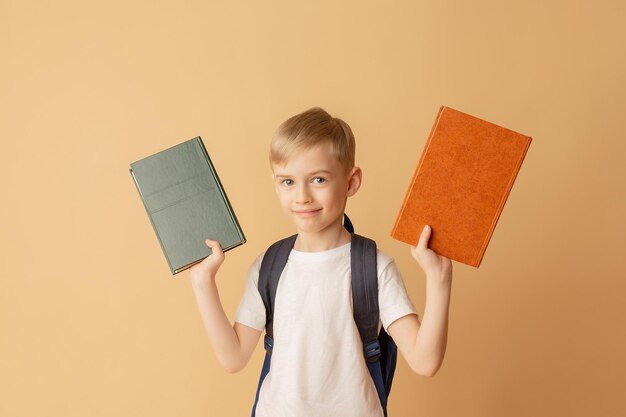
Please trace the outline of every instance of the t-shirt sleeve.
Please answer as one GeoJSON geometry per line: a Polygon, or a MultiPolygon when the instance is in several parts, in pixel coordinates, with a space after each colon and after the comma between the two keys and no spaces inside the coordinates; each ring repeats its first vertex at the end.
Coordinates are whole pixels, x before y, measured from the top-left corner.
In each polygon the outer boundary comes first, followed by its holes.
{"type": "Polygon", "coordinates": [[[378,260],[379,268],[379,274],[378,278],[379,288],[379,304],[380,318],[382,325],[386,331],[391,324],[396,320],[409,314],[418,314],[406,291],[401,274],[393,259],[384,254],[379,252],[378,260]]]}
{"type": "Polygon", "coordinates": [[[262,253],[250,266],[247,273],[246,282],[243,295],[238,307],[235,317],[235,321],[255,329],[261,331],[265,328],[266,316],[265,307],[258,289],[258,281],[260,266],[263,255],[262,253]]]}

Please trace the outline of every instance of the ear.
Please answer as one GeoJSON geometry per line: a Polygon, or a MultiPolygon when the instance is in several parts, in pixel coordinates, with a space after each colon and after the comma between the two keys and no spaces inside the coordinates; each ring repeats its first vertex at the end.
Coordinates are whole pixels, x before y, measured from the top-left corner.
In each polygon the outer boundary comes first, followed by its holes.
{"type": "Polygon", "coordinates": [[[348,197],[354,196],[359,189],[361,185],[362,179],[362,171],[360,167],[353,167],[348,176],[348,188],[347,193],[348,197]]]}

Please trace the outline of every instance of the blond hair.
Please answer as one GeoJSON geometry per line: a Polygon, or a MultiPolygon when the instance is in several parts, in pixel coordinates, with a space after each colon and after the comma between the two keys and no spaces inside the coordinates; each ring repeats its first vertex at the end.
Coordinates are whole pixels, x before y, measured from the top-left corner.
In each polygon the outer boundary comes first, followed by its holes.
{"type": "Polygon", "coordinates": [[[340,119],[332,116],[320,107],[314,107],[284,121],[277,129],[270,144],[270,163],[281,165],[286,163],[296,151],[310,148],[321,143],[326,142],[330,144],[331,152],[348,172],[355,166],[355,143],[354,136],[349,125],[340,119]]]}

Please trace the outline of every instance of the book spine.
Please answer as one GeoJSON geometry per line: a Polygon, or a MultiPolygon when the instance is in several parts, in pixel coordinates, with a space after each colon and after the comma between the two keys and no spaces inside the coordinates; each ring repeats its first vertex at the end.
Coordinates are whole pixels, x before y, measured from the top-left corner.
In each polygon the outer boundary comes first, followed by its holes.
{"type": "Polygon", "coordinates": [[[236,228],[242,242],[237,244],[223,249],[225,251],[233,248],[242,244],[246,242],[245,236],[232,207],[228,198],[225,192],[224,188],[214,167],[206,149],[200,136],[195,138],[197,145],[200,149],[202,154],[204,157],[215,180],[219,190],[228,209],[229,214],[236,228]]]}
{"type": "MultiPolygon", "coordinates": [[[[445,106],[441,106],[434,124],[433,124],[432,128],[421,155],[410,184],[406,193],[399,213],[394,224],[391,235],[392,237],[397,238],[398,229],[409,199],[412,193],[423,162],[426,156],[433,137],[440,120],[443,112],[446,107],[445,106]]],[[[400,239],[407,243],[412,244],[404,239],[400,239]]],[[[418,237],[421,233],[421,229],[418,234],[418,237]]]]}

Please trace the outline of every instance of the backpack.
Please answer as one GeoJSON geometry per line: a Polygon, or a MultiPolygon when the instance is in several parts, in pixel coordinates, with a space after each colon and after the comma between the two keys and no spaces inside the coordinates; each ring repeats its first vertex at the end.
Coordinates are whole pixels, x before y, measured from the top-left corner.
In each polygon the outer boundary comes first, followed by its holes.
{"type": "MultiPolygon", "coordinates": [[[[356,234],[348,217],[344,213],[344,227],[352,234],[351,247],[351,269],[353,308],[354,316],[363,345],[364,358],[378,394],[385,417],[387,417],[387,400],[390,392],[397,359],[397,345],[382,327],[378,334],[379,312],[378,299],[377,256],[376,243],[372,240],[356,234]]],[[[273,346],[273,311],[278,282],[296,240],[297,234],[276,242],[268,248],[263,258],[259,273],[258,288],[266,308],[266,332],[264,343],[266,353],[257,389],[252,415],[254,417],[262,383],[269,371],[273,346]]]]}

